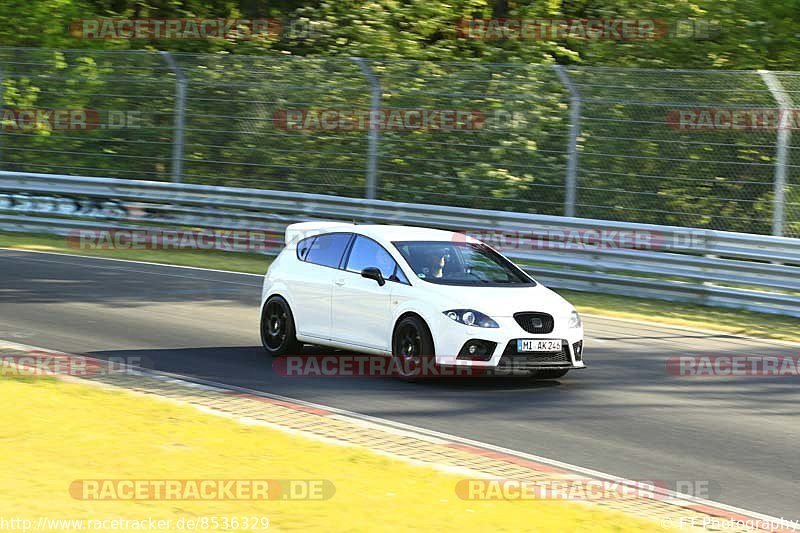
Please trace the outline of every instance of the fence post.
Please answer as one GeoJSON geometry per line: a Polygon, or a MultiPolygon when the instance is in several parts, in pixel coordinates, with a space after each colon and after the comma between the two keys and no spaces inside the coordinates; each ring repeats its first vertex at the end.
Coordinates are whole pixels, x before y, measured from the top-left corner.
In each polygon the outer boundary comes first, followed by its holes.
{"type": "MultiPolygon", "coordinates": [[[[2,68],[0,68],[0,113],[4,108],[5,104],[4,95],[4,72],[2,68]]],[[[3,138],[2,133],[4,129],[1,120],[0,123],[0,164],[3,158],[2,147],[3,149],[2,142],[3,138]]]]}
{"type": "Polygon", "coordinates": [[[786,177],[788,150],[791,140],[790,114],[792,110],[792,99],[772,71],[760,70],[758,72],[779,106],[779,115],[776,148],[776,158],[774,184],[773,207],[772,235],[783,236],[784,230],[784,210],[786,186],[786,177]]]}
{"type": "Polygon", "coordinates": [[[182,69],[178,66],[173,57],[168,51],[158,51],[164,58],[167,64],[173,71],[176,77],[175,99],[174,122],[174,133],[172,157],[172,182],[178,183],[182,182],[184,142],[185,104],[187,81],[182,69]]]}
{"type": "Polygon", "coordinates": [[[567,151],[568,158],[567,163],[565,187],[564,215],[570,217],[576,216],[577,185],[578,159],[578,138],[580,134],[581,96],[579,91],[572,82],[568,74],[561,65],[552,65],[560,81],[568,90],[570,94],[570,114],[569,137],[567,151]]]}
{"type": "Polygon", "coordinates": [[[366,186],[365,195],[367,199],[375,199],[377,195],[379,146],[379,116],[381,104],[381,94],[382,90],[378,79],[372,70],[364,59],[359,57],[350,57],[357,64],[370,84],[371,88],[371,96],[369,129],[368,136],[368,149],[366,171],[366,186]]]}

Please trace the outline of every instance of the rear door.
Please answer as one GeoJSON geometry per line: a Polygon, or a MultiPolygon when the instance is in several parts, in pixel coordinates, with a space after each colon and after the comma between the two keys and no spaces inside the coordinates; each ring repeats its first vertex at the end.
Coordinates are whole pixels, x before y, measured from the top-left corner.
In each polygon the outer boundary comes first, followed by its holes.
{"type": "Polygon", "coordinates": [[[408,283],[392,256],[376,241],[361,235],[356,235],[346,261],[345,270],[340,272],[334,283],[333,310],[333,336],[336,340],[364,347],[391,352],[390,337],[392,325],[391,290],[399,283],[408,283]],[[373,279],[362,278],[361,271],[368,267],[377,267],[387,282],[382,287],[373,279]]]}
{"type": "Polygon", "coordinates": [[[317,236],[308,248],[298,249],[298,271],[289,275],[293,278],[292,291],[294,298],[294,305],[292,309],[295,316],[295,323],[298,334],[323,339],[331,339],[331,322],[333,287],[334,280],[339,278],[342,272],[339,268],[345,251],[353,235],[349,233],[330,233],[317,236]]]}

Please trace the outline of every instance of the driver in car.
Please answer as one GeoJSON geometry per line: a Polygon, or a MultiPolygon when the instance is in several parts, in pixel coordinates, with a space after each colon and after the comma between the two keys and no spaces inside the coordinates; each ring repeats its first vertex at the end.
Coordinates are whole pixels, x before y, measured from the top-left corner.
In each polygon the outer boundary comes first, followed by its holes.
{"type": "Polygon", "coordinates": [[[444,277],[444,269],[449,258],[449,253],[444,253],[446,254],[437,255],[430,270],[430,276],[434,278],[440,279],[444,277]]]}

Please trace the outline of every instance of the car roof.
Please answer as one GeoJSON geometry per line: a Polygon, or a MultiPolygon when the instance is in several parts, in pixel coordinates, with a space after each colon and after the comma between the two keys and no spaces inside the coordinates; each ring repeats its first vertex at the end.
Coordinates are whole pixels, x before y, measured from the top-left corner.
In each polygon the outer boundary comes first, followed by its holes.
{"type": "Polygon", "coordinates": [[[462,235],[457,232],[411,226],[393,225],[371,225],[355,225],[352,231],[379,240],[394,242],[403,241],[454,241],[457,236],[462,235]]]}
{"type": "Polygon", "coordinates": [[[391,242],[412,241],[479,242],[474,239],[458,232],[411,226],[397,225],[363,224],[357,224],[327,221],[319,221],[294,224],[287,227],[286,232],[286,239],[287,245],[296,244],[298,239],[319,234],[349,232],[363,235],[385,244],[391,242]]]}

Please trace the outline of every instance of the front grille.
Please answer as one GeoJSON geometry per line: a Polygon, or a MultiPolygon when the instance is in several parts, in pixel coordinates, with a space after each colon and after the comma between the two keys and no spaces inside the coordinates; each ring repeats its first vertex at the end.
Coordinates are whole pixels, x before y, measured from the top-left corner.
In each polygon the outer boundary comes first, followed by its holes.
{"type": "Polygon", "coordinates": [[[552,316],[546,313],[532,312],[522,312],[514,314],[514,317],[517,323],[526,331],[533,334],[547,334],[552,332],[554,328],[554,320],[552,316]]]}
{"type": "Polygon", "coordinates": [[[522,370],[532,368],[540,368],[543,366],[572,366],[572,362],[567,343],[562,340],[562,350],[559,352],[523,352],[521,353],[517,351],[517,340],[512,340],[507,345],[502,356],[499,364],[513,367],[522,370]]]}

